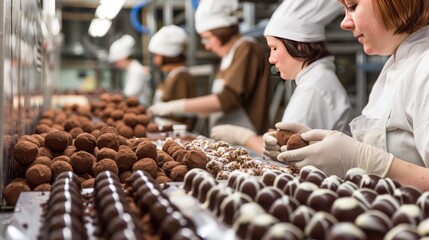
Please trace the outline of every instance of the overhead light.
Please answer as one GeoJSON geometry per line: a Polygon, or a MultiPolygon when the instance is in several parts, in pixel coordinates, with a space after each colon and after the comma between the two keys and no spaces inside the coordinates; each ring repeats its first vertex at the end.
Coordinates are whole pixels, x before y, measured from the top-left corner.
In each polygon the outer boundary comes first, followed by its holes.
{"type": "Polygon", "coordinates": [[[125,0],[101,0],[99,5],[96,10],[95,15],[97,18],[102,19],[107,19],[111,20],[115,18],[123,6],[125,2],[125,0]]]}
{"type": "Polygon", "coordinates": [[[102,19],[94,18],[92,20],[88,31],[91,36],[96,37],[101,37],[105,35],[110,28],[112,23],[111,21],[106,19],[102,19]]]}

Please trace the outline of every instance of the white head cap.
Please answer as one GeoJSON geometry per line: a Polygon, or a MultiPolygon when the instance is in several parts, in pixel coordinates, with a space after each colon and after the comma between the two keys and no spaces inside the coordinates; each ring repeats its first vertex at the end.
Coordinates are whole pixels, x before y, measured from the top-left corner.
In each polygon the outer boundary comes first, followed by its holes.
{"type": "Polygon", "coordinates": [[[111,44],[109,51],[109,55],[108,58],[109,62],[114,62],[120,60],[125,59],[131,55],[133,46],[135,45],[135,41],[133,37],[129,35],[126,34],[111,44]]]}
{"type": "Polygon", "coordinates": [[[266,36],[271,36],[302,42],[317,42],[325,40],[325,26],[329,23],[341,13],[343,8],[341,4],[336,0],[284,0],[273,14],[265,29],[264,34],[266,36]]]}
{"type": "Polygon", "coordinates": [[[199,34],[208,31],[218,28],[233,26],[238,24],[238,17],[233,14],[238,8],[238,0],[200,0],[198,7],[195,14],[195,23],[196,29],[199,34]]]}
{"type": "Polygon", "coordinates": [[[186,44],[188,43],[188,35],[183,29],[179,27],[174,25],[165,26],[160,29],[151,39],[148,46],[149,51],[153,53],[169,57],[175,57],[179,55],[184,52],[186,44]]]}

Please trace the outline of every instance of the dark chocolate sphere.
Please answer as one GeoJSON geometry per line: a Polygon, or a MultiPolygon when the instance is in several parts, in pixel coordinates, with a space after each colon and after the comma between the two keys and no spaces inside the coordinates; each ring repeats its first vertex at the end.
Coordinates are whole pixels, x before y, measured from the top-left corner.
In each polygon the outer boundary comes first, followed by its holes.
{"type": "Polygon", "coordinates": [[[278,219],[279,221],[284,222],[289,222],[292,214],[299,205],[298,201],[292,197],[285,195],[282,196],[282,197],[274,201],[273,203],[267,212],[278,219]]]}
{"type": "MultiPolygon", "coordinates": [[[[267,186],[273,186],[275,180],[278,175],[282,174],[282,172],[278,170],[269,170],[264,172],[262,178],[262,182],[267,186]]],[[[292,178],[294,177],[291,174],[292,178]]]]}
{"type": "Polygon", "coordinates": [[[315,213],[316,212],[312,209],[304,205],[301,205],[293,212],[290,218],[290,222],[294,224],[294,225],[298,227],[303,231],[308,224],[310,220],[313,216],[315,213]]]}
{"type": "Polygon", "coordinates": [[[383,238],[386,240],[398,240],[403,239],[412,240],[416,240],[420,239],[420,235],[418,234],[416,229],[415,226],[414,226],[407,224],[399,224],[386,233],[385,237],[383,238]]]}
{"type": "Polygon", "coordinates": [[[334,224],[335,225],[329,229],[326,239],[333,240],[343,240],[347,239],[360,240],[366,240],[367,238],[364,232],[355,225],[351,223],[347,222],[341,222],[334,224]]]}
{"type": "Polygon", "coordinates": [[[398,200],[399,203],[404,204],[414,204],[416,203],[418,198],[421,196],[422,192],[418,189],[416,187],[410,186],[402,186],[404,187],[397,188],[394,193],[394,197],[398,200]]]}
{"type": "Polygon", "coordinates": [[[304,239],[304,235],[301,229],[300,229],[292,224],[288,223],[276,223],[263,235],[262,240],[297,240],[304,239]]]}
{"type": "Polygon", "coordinates": [[[307,206],[308,206],[316,211],[321,211],[330,212],[331,207],[333,203],[338,197],[337,193],[331,190],[327,189],[318,189],[313,192],[312,192],[308,198],[307,202],[307,206]]]}
{"type": "Polygon", "coordinates": [[[344,181],[350,181],[357,185],[359,185],[361,181],[362,177],[362,176],[366,174],[366,172],[364,169],[358,168],[350,168],[346,173],[344,181]]]}
{"type": "Polygon", "coordinates": [[[330,227],[334,225],[337,221],[337,219],[329,213],[325,212],[321,211],[323,212],[316,212],[313,216],[310,221],[305,228],[305,235],[311,239],[324,239],[330,227]]]}
{"type": "Polygon", "coordinates": [[[354,222],[357,216],[358,216],[363,213],[366,209],[364,205],[354,198],[350,197],[343,197],[343,198],[336,199],[331,208],[331,214],[339,220],[337,221],[344,222],[354,222]]]}
{"type": "Polygon", "coordinates": [[[323,180],[320,185],[320,188],[329,189],[335,192],[336,192],[339,186],[343,182],[342,179],[335,175],[331,175],[324,179],[323,180]]]}
{"type": "Polygon", "coordinates": [[[374,190],[367,188],[361,188],[363,189],[358,189],[353,192],[352,197],[353,197],[365,205],[366,208],[370,208],[371,205],[374,200],[378,195],[374,190]]]}
{"type": "Polygon", "coordinates": [[[423,214],[418,206],[414,204],[405,204],[400,206],[400,208],[396,210],[392,217],[393,225],[398,225],[402,223],[405,223],[410,224],[414,226],[417,226],[423,218],[423,214]]]}
{"type": "Polygon", "coordinates": [[[353,192],[358,189],[358,186],[352,182],[351,181],[348,181],[344,182],[338,186],[337,193],[339,197],[347,197],[352,196],[353,192]]]}
{"type": "Polygon", "coordinates": [[[255,201],[265,209],[265,211],[269,211],[270,208],[275,201],[280,198],[284,195],[279,189],[275,187],[270,186],[268,187],[264,187],[263,189],[259,190],[255,198],[255,201]]]}
{"type": "Polygon", "coordinates": [[[296,190],[294,196],[301,204],[306,204],[309,196],[312,193],[319,188],[318,187],[318,186],[313,183],[309,182],[304,182],[300,184],[296,190]]]}
{"type": "Polygon", "coordinates": [[[250,222],[247,230],[245,239],[254,240],[258,240],[262,238],[268,231],[271,227],[271,226],[275,224],[279,221],[278,220],[272,216],[268,214],[262,214],[255,218],[250,222]]]}
{"type": "Polygon", "coordinates": [[[400,206],[397,200],[390,195],[385,194],[383,195],[378,195],[372,203],[370,208],[373,209],[378,210],[383,212],[390,217],[393,215],[393,214],[399,207],[400,206]]]}
{"type": "Polygon", "coordinates": [[[388,216],[382,212],[377,210],[369,210],[357,217],[355,221],[356,226],[357,226],[364,231],[369,239],[383,239],[383,237],[393,226],[392,222],[388,216]]]}
{"type": "Polygon", "coordinates": [[[245,238],[248,227],[250,223],[253,219],[258,217],[259,215],[266,214],[264,210],[261,206],[254,202],[250,202],[252,203],[244,203],[236,213],[234,217],[234,221],[232,227],[232,228],[239,237],[243,239],[245,238]]]}
{"type": "Polygon", "coordinates": [[[419,206],[422,211],[424,215],[424,218],[428,218],[429,216],[429,191],[422,193],[420,197],[419,197],[417,201],[417,205],[419,206]]]}

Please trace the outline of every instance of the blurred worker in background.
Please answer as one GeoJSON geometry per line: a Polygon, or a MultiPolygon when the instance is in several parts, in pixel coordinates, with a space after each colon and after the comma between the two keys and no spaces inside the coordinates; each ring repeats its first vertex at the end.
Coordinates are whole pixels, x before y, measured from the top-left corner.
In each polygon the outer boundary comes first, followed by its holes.
{"type": "MultiPolygon", "coordinates": [[[[275,11],[265,29],[264,33],[270,52],[269,62],[274,65],[280,73],[280,77],[285,80],[295,80],[296,88],[283,114],[282,121],[302,123],[312,128],[321,128],[349,132],[348,126],[351,116],[352,109],[347,93],[335,72],[334,57],[326,50],[325,35],[325,26],[343,12],[341,4],[336,0],[285,0],[275,11]]],[[[226,141],[232,144],[244,145],[249,147],[258,153],[262,154],[264,147],[263,137],[248,129],[229,125],[221,125],[212,129],[211,137],[217,139],[226,141]]],[[[276,158],[280,150],[273,132],[266,134],[265,138],[269,138],[273,144],[271,150],[266,154],[272,158],[276,158]]]]}
{"type": "Polygon", "coordinates": [[[195,17],[196,29],[202,38],[202,42],[206,49],[211,51],[222,58],[221,63],[212,87],[212,94],[196,98],[176,100],[165,103],[158,103],[149,108],[149,111],[156,115],[178,114],[186,112],[203,113],[210,113],[210,126],[221,124],[233,124],[247,128],[258,133],[266,132],[268,125],[268,113],[270,101],[269,86],[269,65],[263,49],[254,39],[242,37],[239,33],[238,22],[238,17],[234,15],[238,8],[238,0],[204,0],[199,3],[195,17]]]}
{"type": "Polygon", "coordinates": [[[150,83],[150,73],[148,67],[143,66],[135,59],[130,58],[135,42],[134,38],[131,36],[126,34],[116,41],[110,46],[108,59],[110,63],[114,63],[115,67],[122,70],[126,70],[126,73],[124,87],[124,94],[127,96],[134,96],[139,98],[141,104],[148,106],[151,102],[152,95],[152,91],[150,83]]]}
{"type": "MultiPolygon", "coordinates": [[[[158,84],[154,95],[153,104],[185,98],[191,98],[196,96],[195,80],[189,71],[185,64],[186,60],[186,49],[188,42],[188,34],[180,27],[173,25],[169,25],[161,28],[151,39],[148,47],[150,52],[154,54],[153,59],[154,64],[161,70],[165,78],[158,84]]],[[[192,130],[196,121],[196,117],[176,117],[172,116],[171,119],[181,122],[186,124],[189,131],[192,130]]]]}

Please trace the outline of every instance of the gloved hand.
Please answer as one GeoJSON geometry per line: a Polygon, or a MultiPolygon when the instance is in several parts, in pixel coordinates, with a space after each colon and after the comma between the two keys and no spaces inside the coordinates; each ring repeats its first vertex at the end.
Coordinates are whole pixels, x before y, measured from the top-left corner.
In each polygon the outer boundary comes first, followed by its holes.
{"type": "Polygon", "coordinates": [[[159,116],[167,116],[165,115],[184,113],[185,111],[185,99],[178,99],[180,100],[175,100],[167,102],[163,102],[157,103],[149,107],[148,110],[151,114],[159,116]]]}
{"type": "Polygon", "coordinates": [[[341,132],[328,130],[321,130],[317,129],[306,132],[300,136],[307,141],[319,141],[306,147],[298,149],[284,152],[278,155],[278,160],[285,161],[292,165],[301,168],[307,165],[312,165],[330,175],[336,175],[343,178],[348,170],[355,167],[361,168],[365,170],[369,173],[385,177],[393,161],[393,155],[371,145],[362,143],[352,138],[341,132]]]}
{"type": "MultiPolygon", "coordinates": [[[[275,137],[275,131],[271,132],[268,132],[263,135],[264,145],[264,156],[271,159],[276,160],[278,155],[282,152],[287,150],[286,145],[281,147],[278,145],[278,141],[275,137]]],[[[287,130],[296,133],[302,133],[310,130],[312,129],[303,124],[299,123],[280,122],[275,125],[278,130],[287,130]]]]}
{"type": "Polygon", "coordinates": [[[240,145],[244,146],[247,140],[252,136],[256,135],[256,133],[249,129],[243,127],[226,124],[224,125],[219,125],[212,128],[210,137],[216,140],[219,140],[227,142],[233,145],[240,145]]]}

